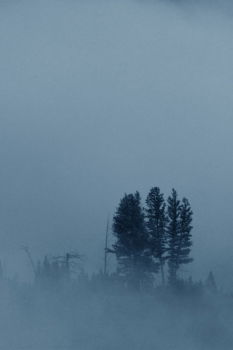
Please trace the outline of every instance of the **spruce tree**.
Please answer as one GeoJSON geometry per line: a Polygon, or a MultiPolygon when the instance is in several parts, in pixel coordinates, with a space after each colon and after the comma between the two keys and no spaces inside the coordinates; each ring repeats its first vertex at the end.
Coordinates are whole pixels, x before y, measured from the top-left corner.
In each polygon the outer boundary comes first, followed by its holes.
{"type": "Polygon", "coordinates": [[[180,216],[181,208],[180,201],[178,198],[176,190],[172,188],[172,194],[168,198],[167,202],[168,202],[167,212],[168,216],[168,224],[167,228],[168,242],[168,256],[169,278],[169,282],[172,284],[176,283],[178,266],[177,256],[180,236],[180,216]]]}
{"type": "Polygon", "coordinates": [[[118,265],[118,273],[126,279],[127,283],[135,287],[139,288],[143,282],[147,279],[149,271],[152,269],[152,262],[150,256],[148,253],[148,235],[146,231],[144,214],[141,205],[141,199],[138,191],[134,194],[125,194],[121,200],[113,220],[113,234],[115,235],[116,239],[112,252],[116,254],[118,265]]]}
{"type": "Polygon", "coordinates": [[[184,197],[181,203],[178,197],[177,193],[173,188],[171,196],[168,199],[168,206],[167,210],[168,216],[168,224],[167,228],[168,240],[168,255],[169,277],[170,284],[174,284],[177,280],[177,270],[179,269],[180,265],[190,263],[193,259],[189,256],[191,251],[192,241],[191,231],[192,229],[192,219],[193,213],[190,206],[189,201],[184,197]]]}
{"type": "Polygon", "coordinates": [[[167,224],[166,206],[164,196],[160,191],[159,187],[152,187],[147,197],[146,202],[146,221],[149,238],[149,245],[152,257],[159,265],[163,285],[165,281],[164,274],[164,266],[166,258],[165,254],[167,250],[166,243],[167,240],[166,235],[166,222],[167,224]]]}
{"type": "Polygon", "coordinates": [[[190,206],[189,201],[185,198],[183,198],[182,201],[180,209],[180,236],[178,249],[177,260],[178,265],[185,264],[192,262],[194,260],[188,255],[190,255],[192,243],[192,237],[191,232],[193,227],[192,226],[192,219],[193,213],[190,206]]]}

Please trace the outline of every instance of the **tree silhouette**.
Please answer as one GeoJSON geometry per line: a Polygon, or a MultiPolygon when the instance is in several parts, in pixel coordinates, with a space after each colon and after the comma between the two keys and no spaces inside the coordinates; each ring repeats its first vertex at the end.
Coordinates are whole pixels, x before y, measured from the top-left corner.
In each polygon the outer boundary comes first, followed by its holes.
{"type": "Polygon", "coordinates": [[[191,238],[192,222],[192,217],[193,213],[190,206],[189,201],[184,197],[181,203],[178,197],[177,193],[173,188],[171,196],[168,197],[168,209],[167,207],[168,219],[167,233],[168,235],[168,256],[169,276],[169,280],[171,284],[175,283],[177,279],[177,271],[182,264],[186,264],[192,261],[193,259],[189,257],[191,250],[190,248],[192,244],[191,238]]]}
{"type": "Polygon", "coordinates": [[[166,243],[167,243],[166,230],[167,217],[166,212],[166,206],[164,196],[160,191],[159,187],[152,187],[147,197],[146,202],[146,220],[147,228],[149,236],[149,244],[152,256],[159,264],[161,275],[163,285],[165,283],[164,270],[164,266],[166,258],[165,254],[167,250],[166,243]]]}
{"type": "Polygon", "coordinates": [[[127,283],[139,289],[148,277],[148,273],[152,271],[153,265],[148,249],[148,235],[146,230],[143,211],[141,207],[141,200],[139,192],[134,193],[136,194],[125,194],[121,200],[113,220],[113,232],[116,238],[116,242],[113,246],[112,252],[116,254],[118,265],[118,273],[126,279],[127,283]]]}

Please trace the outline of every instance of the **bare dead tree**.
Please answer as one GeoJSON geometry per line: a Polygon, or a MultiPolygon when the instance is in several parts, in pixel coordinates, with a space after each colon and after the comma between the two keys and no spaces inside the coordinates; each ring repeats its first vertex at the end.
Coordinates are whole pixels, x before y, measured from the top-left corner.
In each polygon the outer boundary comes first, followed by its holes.
{"type": "Polygon", "coordinates": [[[54,256],[52,258],[53,261],[57,263],[62,267],[64,268],[68,275],[71,272],[75,272],[77,269],[79,262],[83,260],[83,256],[76,251],[71,251],[62,255],[54,256]]]}
{"type": "Polygon", "coordinates": [[[36,269],[35,264],[32,258],[29,248],[26,246],[22,246],[22,250],[26,253],[27,256],[33,271],[33,272],[36,277],[36,269]]]}

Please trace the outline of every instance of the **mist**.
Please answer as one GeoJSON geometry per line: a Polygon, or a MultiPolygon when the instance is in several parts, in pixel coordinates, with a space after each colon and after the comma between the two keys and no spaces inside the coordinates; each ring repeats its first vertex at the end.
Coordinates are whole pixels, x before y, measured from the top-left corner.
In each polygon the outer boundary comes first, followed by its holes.
{"type": "Polygon", "coordinates": [[[101,267],[103,242],[107,215],[113,215],[120,195],[138,189],[144,195],[152,185],[160,185],[167,195],[171,188],[175,187],[190,198],[195,214],[194,254],[195,260],[191,268],[198,277],[212,268],[228,287],[232,286],[232,280],[223,280],[222,274],[229,268],[232,257],[232,202],[231,183],[233,167],[230,161],[232,117],[232,29],[231,16],[225,12],[226,5],[186,4],[172,2],[112,1],[64,2],[63,1],[35,2],[21,1],[1,4],[0,24],[1,74],[0,90],[1,110],[0,124],[1,154],[0,249],[9,270],[13,272],[16,265],[21,264],[20,271],[26,265],[20,249],[23,243],[30,246],[34,254],[39,255],[53,251],[59,252],[74,246],[87,256],[86,264],[89,270],[101,267]]]}
{"type": "Polygon", "coordinates": [[[231,159],[233,144],[232,132],[233,30],[233,7],[230,1],[204,1],[100,0],[76,1],[72,0],[6,1],[0,2],[0,186],[0,257],[3,271],[0,275],[0,349],[78,349],[182,349],[232,349],[232,302],[233,218],[232,214],[233,200],[232,186],[233,166],[231,159]],[[174,187],[181,197],[188,196],[194,212],[192,262],[181,269],[178,274],[183,280],[182,291],[173,291],[168,287],[154,286],[145,291],[133,291],[120,284],[115,275],[117,262],[114,256],[108,256],[109,280],[103,279],[105,230],[108,217],[110,221],[109,246],[115,241],[111,231],[112,219],[120,199],[126,193],[140,192],[144,202],[151,186],[159,186],[167,198],[174,187]],[[64,286],[38,285],[24,246],[28,246],[34,262],[76,250],[82,257],[79,267],[79,277],[75,276],[64,286]],[[209,271],[213,271],[217,285],[216,289],[210,290],[206,281],[209,271]]]}
{"type": "Polygon", "coordinates": [[[87,255],[87,264],[91,270],[102,265],[103,233],[108,213],[112,216],[121,194],[139,189],[143,194],[153,185],[160,185],[167,194],[174,185],[179,192],[187,194],[192,202],[195,214],[195,260],[192,267],[198,275],[204,270],[214,269],[219,278],[229,265],[232,257],[232,195],[231,191],[232,165],[230,161],[232,117],[231,70],[232,54],[232,25],[230,16],[217,7],[185,5],[166,2],[109,1],[85,2],[40,1],[34,2],[21,1],[1,4],[0,25],[1,65],[1,119],[0,123],[1,151],[1,173],[0,248],[7,265],[18,265],[21,255],[20,248],[23,243],[29,245],[35,254],[48,253],[52,250],[59,252],[74,246],[87,255]]]}

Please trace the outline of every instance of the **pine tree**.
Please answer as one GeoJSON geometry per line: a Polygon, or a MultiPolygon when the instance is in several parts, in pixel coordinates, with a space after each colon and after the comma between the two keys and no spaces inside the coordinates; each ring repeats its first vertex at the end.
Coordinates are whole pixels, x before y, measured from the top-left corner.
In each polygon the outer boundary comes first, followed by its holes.
{"type": "Polygon", "coordinates": [[[177,272],[179,265],[178,266],[177,255],[178,250],[180,235],[180,215],[181,209],[180,200],[178,200],[177,192],[172,188],[172,194],[168,198],[168,205],[167,209],[168,219],[167,233],[168,237],[168,255],[169,277],[169,281],[172,285],[176,282],[177,276],[177,272]]]}
{"type": "Polygon", "coordinates": [[[177,261],[178,265],[185,264],[189,263],[193,261],[193,259],[189,257],[191,250],[192,243],[192,239],[191,232],[193,227],[191,226],[193,213],[191,207],[188,200],[184,198],[183,197],[180,209],[180,235],[177,256],[177,261]]]}
{"type": "Polygon", "coordinates": [[[116,255],[118,263],[118,273],[126,279],[128,284],[130,284],[138,288],[144,283],[148,276],[147,274],[152,268],[152,262],[149,254],[148,253],[148,236],[146,231],[144,214],[141,205],[141,199],[138,191],[134,194],[126,194],[121,200],[113,220],[113,232],[116,238],[116,241],[112,250],[116,255]]]}
{"type": "Polygon", "coordinates": [[[168,251],[169,279],[170,283],[173,284],[177,281],[177,270],[179,269],[180,265],[190,263],[193,259],[189,256],[191,251],[192,241],[191,231],[193,227],[191,226],[193,213],[190,206],[189,201],[184,197],[181,203],[178,198],[177,193],[173,188],[171,196],[168,199],[168,225],[167,229],[168,239],[168,251]]]}
{"type": "Polygon", "coordinates": [[[166,258],[165,254],[167,250],[166,243],[167,239],[166,238],[166,225],[167,221],[166,210],[166,206],[164,196],[160,191],[159,187],[153,187],[150,191],[147,197],[146,202],[146,220],[147,228],[149,236],[149,243],[151,254],[156,262],[158,262],[161,274],[162,283],[163,285],[165,281],[164,274],[164,266],[166,258]]]}

